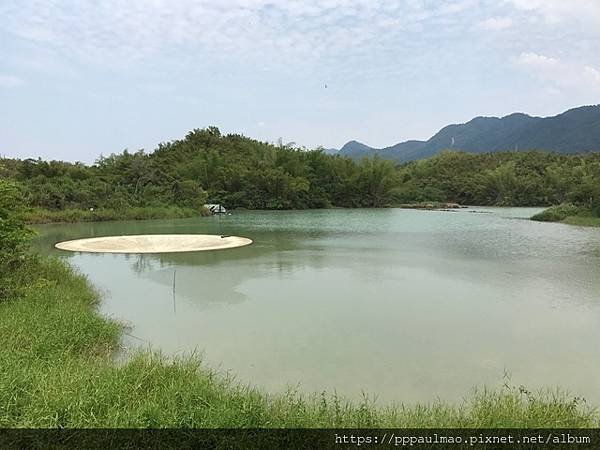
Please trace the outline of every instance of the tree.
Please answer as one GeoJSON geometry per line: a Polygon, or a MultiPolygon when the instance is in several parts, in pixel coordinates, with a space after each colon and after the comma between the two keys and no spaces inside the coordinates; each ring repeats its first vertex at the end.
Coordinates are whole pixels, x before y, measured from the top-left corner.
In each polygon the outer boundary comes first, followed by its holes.
{"type": "Polygon", "coordinates": [[[393,162],[376,157],[374,158],[364,158],[359,165],[359,170],[357,180],[358,187],[363,196],[363,204],[366,206],[377,207],[386,206],[390,203],[392,196],[392,189],[396,184],[396,173],[393,162]]]}

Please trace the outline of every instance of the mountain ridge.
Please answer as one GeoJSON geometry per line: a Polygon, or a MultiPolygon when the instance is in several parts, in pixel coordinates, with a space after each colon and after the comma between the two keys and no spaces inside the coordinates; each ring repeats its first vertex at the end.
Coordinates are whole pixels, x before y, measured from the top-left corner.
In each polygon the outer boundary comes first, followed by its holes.
{"type": "Polygon", "coordinates": [[[410,140],[382,148],[375,148],[355,140],[348,141],[340,150],[327,149],[327,154],[337,154],[355,159],[361,159],[366,156],[377,156],[399,162],[406,162],[430,157],[444,150],[461,150],[474,153],[505,151],[523,151],[533,149],[552,151],[566,154],[583,153],[591,151],[600,151],[600,104],[572,108],[554,116],[542,117],[532,116],[522,112],[515,112],[502,117],[486,116],[478,116],[464,123],[446,125],[426,141],[410,140]]]}

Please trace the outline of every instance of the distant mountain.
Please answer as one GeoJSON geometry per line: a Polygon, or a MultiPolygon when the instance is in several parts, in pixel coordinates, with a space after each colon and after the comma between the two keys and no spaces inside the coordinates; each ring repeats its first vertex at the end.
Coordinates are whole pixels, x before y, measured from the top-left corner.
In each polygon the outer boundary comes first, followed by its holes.
{"type": "Polygon", "coordinates": [[[515,113],[501,118],[493,117],[477,117],[466,123],[446,126],[427,141],[407,141],[381,149],[373,148],[356,141],[350,141],[336,153],[354,159],[360,159],[366,156],[378,155],[382,158],[402,162],[426,158],[446,149],[462,150],[475,153],[503,151],[523,151],[533,149],[547,150],[562,153],[581,153],[591,151],[600,151],[600,105],[575,108],[553,117],[534,117],[521,113],[515,113]]]}
{"type": "Polygon", "coordinates": [[[359,142],[353,140],[347,143],[339,150],[339,154],[353,158],[360,158],[373,152],[377,150],[359,142]]]}

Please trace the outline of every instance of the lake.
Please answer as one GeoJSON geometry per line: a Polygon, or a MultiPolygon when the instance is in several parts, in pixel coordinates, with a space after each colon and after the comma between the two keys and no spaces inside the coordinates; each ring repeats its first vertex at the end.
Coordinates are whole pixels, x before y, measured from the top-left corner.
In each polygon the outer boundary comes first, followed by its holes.
{"type": "Polygon", "coordinates": [[[456,401],[469,394],[475,386],[501,387],[505,373],[509,373],[514,384],[533,389],[543,386],[562,386],[598,405],[600,397],[600,230],[525,220],[541,209],[529,208],[473,208],[449,212],[394,209],[342,209],[280,212],[240,211],[229,216],[173,220],[48,225],[35,227],[40,234],[35,243],[37,250],[67,258],[104,294],[100,312],[131,325],[123,344],[129,348],[150,346],[172,356],[199,352],[208,366],[270,392],[280,392],[291,386],[305,392],[334,392],[356,400],[365,392],[381,403],[443,400],[456,401]],[[51,248],[57,241],[104,235],[179,233],[222,233],[253,238],[252,246],[220,251],[153,255],[131,255],[68,253],[51,248]]]}

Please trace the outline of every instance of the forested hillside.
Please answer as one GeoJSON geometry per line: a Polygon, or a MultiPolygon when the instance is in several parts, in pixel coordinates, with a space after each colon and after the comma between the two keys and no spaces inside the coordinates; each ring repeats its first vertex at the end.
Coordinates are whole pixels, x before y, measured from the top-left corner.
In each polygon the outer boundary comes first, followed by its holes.
{"type": "Polygon", "coordinates": [[[482,205],[544,206],[569,202],[600,211],[600,152],[581,155],[562,155],[535,151],[474,154],[462,152],[443,152],[431,158],[395,166],[393,162],[375,158],[366,158],[358,162],[344,157],[327,155],[321,150],[312,151],[268,144],[238,135],[221,135],[218,129],[213,127],[191,132],[183,139],[161,144],[153,153],[129,152],[99,158],[94,165],[53,161],[0,159],[0,176],[13,179],[21,186],[31,207],[52,210],[77,209],[101,209],[124,210],[131,208],[170,206],[198,209],[207,201],[221,203],[230,208],[269,209],[295,209],[333,207],[378,207],[410,202],[435,201],[482,205]]]}
{"type": "Polygon", "coordinates": [[[191,131],[184,139],[162,144],[150,155],[141,151],[100,157],[94,165],[53,161],[3,159],[0,163],[3,168],[0,175],[9,177],[19,182],[27,192],[30,206],[51,209],[78,208],[118,208],[171,205],[198,208],[207,201],[222,203],[230,208],[293,209],[331,207],[385,206],[391,202],[391,189],[396,183],[397,175],[393,162],[374,160],[356,163],[348,159],[329,156],[320,151],[310,152],[264,143],[238,135],[222,136],[217,128],[211,128],[191,131]]]}

